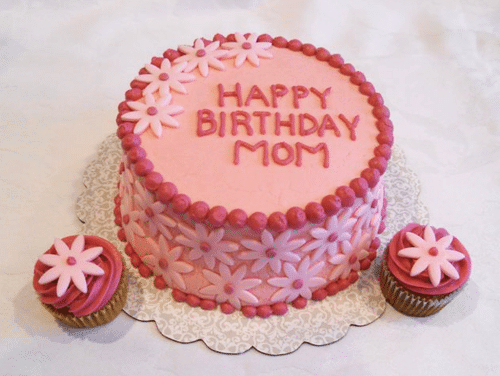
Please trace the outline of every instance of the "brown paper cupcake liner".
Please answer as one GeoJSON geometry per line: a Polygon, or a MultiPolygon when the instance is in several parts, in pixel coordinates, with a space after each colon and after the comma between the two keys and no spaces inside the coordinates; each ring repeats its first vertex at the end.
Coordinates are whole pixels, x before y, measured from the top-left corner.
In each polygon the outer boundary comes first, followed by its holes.
{"type": "Polygon", "coordinates": [[[68,312],[64,312],[42,302],[42,304],[56,319],[65,324],[73,327],[84,328],[84,327],[88,328],[103,325],[113,320],[119,314],[126,302],[128,289],[128,275],[125,269],[125,264],[123,264],[122,274],[121,275],[119,284],[116,291],[105,306],[98,311],[88,315],[82,316],[76,316],[73,314],[68,312]]]}
{"type": "Polygon", "coordinates": [[[382,292],[388,302],[397,310],[402,313],[410,316],[421,317],[429,316],[438,312],[442,309],[457,295],[461,288],[448,294],[426,297],[413,293],[405,289],[396,279],[389,270],[385,261],[386,257],[384,255],[384,261],[382,265],[380,279],[380,284],[382,292]]]}

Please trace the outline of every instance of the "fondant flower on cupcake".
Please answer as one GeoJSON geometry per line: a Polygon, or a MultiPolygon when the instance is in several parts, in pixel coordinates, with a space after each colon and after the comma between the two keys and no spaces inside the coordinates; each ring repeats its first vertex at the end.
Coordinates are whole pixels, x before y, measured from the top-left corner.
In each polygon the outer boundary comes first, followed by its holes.
{"type": "Polygon", "coordinates": [[[272,58],[273,56],[270,52],[265,50],[273,45],[269,42],[257,42],[258,34],[250,34],[247,39],[243,34],[236,33],[235,36],[236,42],[226,42],[222,44],[222,48],[229,50],[226,58],[236,57],[234,63],[237,68],[243,65],[243,63],[247,60],[253,65],[257,67],[261,64],[259,58],[272,58]]]}
{"type": "Polygon", "coordinates": [[[330,276],[330,280],[335,280],[339,277],[344,279],[348,277],[351,271],[359,271],[361,267],[360,261],[364,260],[369,254],[368,249],[370,242],[370,235],[365,233],[362,236],[360,231],[357,231],[354,236],[352,242],[344,241],[340,243],[340,248],[341,252],[330,258],[329,262],[335,266],[330,276]]]}
{"type": "Polygon", "coordinates": [[[170,93],[157,99],[150,93],[144,95],[144,102],[140,101],[128,101],[127,104],[133,111],[122,114],[122,120],[137,121],[134,127],[134,134],[141,134],[149,127],[158,138],[161,137],[162,131],[162,126],[166,126],[175,128],[179,127],[179,122],[172,117],[179,114],[183,111],[183,107],[179,105],[172,105],[171,103],[172,97],[170,93]]]}
{"type": "Polygon", "coordinates": [[[87,284],[85,274],[99,276],[104,274],[104,270],[100,267],[91,261],[98,257],[103,251],[103,247],[94,247],[84,250],[85,242],[83,234],[75,238],[70,248],[61,239],[55,239],[54,246],[56,254],[46,253],[39,258],[39,261],[48,266],[52,266],[40,278],[38,283],[42,285],[58,280],[56,290],[57,297],[63,296],[67,290],[71,282],[83,293],[87,293],[87,284]]]}
{"type": "Polygon", "coordinates": [[[257,278],[250,278],[244,279],[246,272],[246,266],[242,264],[232,275],[228,266],[220,263],[219,267],[220,275],[210,270],[203,270],[203,274],[212,285],[201,288],[199,293],[210,296],[215,296],[215,300],[219,303],[228,302],[237,309],[241,309],[242,303],[251,304],[257,304],[258,300],[256,296],[249,292],[248,290],[262,284],[261,280],[257,278]]]}
{"type": "Polygon", "coordinates": [[[310,258],[307,255],[301,262],[297,269],[291,263],[285,263],[283,268],[286,277],[277,277],[268,279],[267,283],[280,289],[274,293],[271,299],[274,302],[278,302],[283,301],[290,302],[301,296],[307,299],[311,299],[313,290],[327,283],[324,278],[316,276],[323,267],[324,262],[322,261],[311,266],[310,258]]]}
{"type": "Polygon", "coordinates": [[[181,56],[174,60],[174,63],[179,63],[188,62],[184,69],[184,72],[192,72],[197,66],[200,73],[204,78],[208,75],[209,67],[219,70],[224,70],[225,68],[224,64],[219,60],[227,55],[227,51],[219,49],[220,43],[218,40],[210,43],[206,46],[202,39],[196,39],[193,47],[185,45],[179,46],[179,50],[186,55],[181,56]]]}
{"type": "Polygon", "coordinates": [[[150,73],[146,74],[141,74],[135,78],[143,82],[149,83],[147,87],[144,89],[144,93],[153,93],[158,90],[161,97],[171,93],[172,90],[185,95],[187,91],[183,84],[195,80],[195,76],[192,74],[183,72],[187,65],[187,62],[183,62],[172,66],[169,59],[164,59],[159,67],[148,63],[144,68],[150,73]]]}
{"type": "Polygon", "coordinates": [[[312,261],[316,261],[318,259],[327,251],[329,256],[332,257],[338,253],[339,245],[342,242],[350,239],[352,227],[355,225],[356,219],[352,217],[349,210],[347,210],[339,216],[335,215],[330,217],[326,222],[325,228],[321,227],[317,227],[310,230],[311,236],[315,239],[305,245],[302,249],[303,252],[308,252],[314,250],[312,257],[312,261]]]}
{"type": "Polygon", "coordinates": [[[425,226],[423,237],[411,232],[406,232],[406,239],[415,247],[404,248],[398,251],[398,256],[411,258],[416,260],[410,272],[410,276],[415,276],[420,274],[427,270],[431,282],[434,287],[439,285],[443,273],[450,278],[455,280],[459,279],[459,274],[456,268],[452,265],[450,261],[459,261],[465,258],[465,254],[451,249],[447,249],[453,241],[453,235],[447,235],[437,240],[434,232],[430,226],[425,226]]]}
{"type": "Polygon", "coordinates": [[[178,246],[170,249],[164,236],[160,235],[158,243],[149,238],[147,241],[151,254],[143,257],[142,260],[150,267],[156,276],[162,276],[165,281],[171,288],[176,287],[182,289],[186,289],[186,287],[182,274],[191,272],[194,268],[193,266],[183,261],[179,260],[184,247],[178,246]]]}
{"type": "Polygon", "coordinates": [[[252,265],[251,271],[256,272],[269,265],[272,271],[276,273],[280,273],[282,266],[282,262],[300,262],[300,257],[296,254],[292,252],[299,248],[305,243],[305,239],[298,239],[290,240],[292,232],[290,229],[282,233],[275,239],[268,230],[264,230],[261,234],[261,241],[250,239],[241,241],[242,245],[248,249],[248,251],[242,251],[239,257],[244,260],[255,260],[252,265]]]}
{"type": "Polygon", "coordinates": [[[187,257],[191,260],[196,260],[202,258],[207,266],[212,270],[215,266],[216,260],[228,265],[234,265],[234,260],[230,257],[229,253],[235,252],[238,248],[238,244],[232,241],[222,240],[225,232],[223,228],[219,228],[209,232],[203,224],[196,223],[194,229],[182,223],[177,226],[183,235],[176,236],[175,241],[188,247],[191,249],[187,257]]]}
{"type": "Polygon", "coordinates": [[[154,195],[142,187],[140,183],[136,181],[135,188],[137,193],[134,196],[134,200],[141,210],[139,212],[139,217],[142,222],[148,226],[149,234],[154,237],[159,232],[169,240],[174,239],[169,229],[176,226],[176,221],[175,221],[167,215],[162,213],[166,210],[166,205],[158,201],[155,201],[154,195]]]}

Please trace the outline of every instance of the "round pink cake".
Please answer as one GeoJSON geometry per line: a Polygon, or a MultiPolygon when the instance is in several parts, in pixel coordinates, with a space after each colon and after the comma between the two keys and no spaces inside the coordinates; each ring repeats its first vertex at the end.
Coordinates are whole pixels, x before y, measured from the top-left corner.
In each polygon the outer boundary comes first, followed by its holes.
{"type": "Polygon", "coordinates": [[[380,243],[377,236],[384,229],[385,201],[383,178],[391,152],[393,127],[381,96],[366,78],[338,55],[299,41],[254,34],[232,34],[225,37],[218,34],[211,40],[200,38],[192,44],[166,50],[161,57],[155,57],[139,71],[119,108],[117,136],[121,139],[124,154],[115,213],[120,239],[127,242],[126,251],[143,277],[153,276],[157,288],[171,288],[175,300],[213,310],[218,304],[225,314],[240,309],[247,317],[286,313],[288,302],[301,309],[311,299],[320,300],[345,288],[358,279],[358,272],[369,267],[380,243]]]}

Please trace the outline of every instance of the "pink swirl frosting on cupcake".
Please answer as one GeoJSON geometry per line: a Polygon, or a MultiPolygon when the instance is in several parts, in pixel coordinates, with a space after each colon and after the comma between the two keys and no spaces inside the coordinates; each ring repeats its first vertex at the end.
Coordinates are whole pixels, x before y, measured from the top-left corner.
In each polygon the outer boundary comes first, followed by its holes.
{"type": "Polygon", "coordinates": [[[445,229],[411,223],[395,235],[388,246],[387,259],[387,265],[390,271],[407,290],[421,295],[441,295],[450,293],[461,287],[469,277],[471,269],[471,262],[470,257],[466,249],[456,238],[451,236],[445,229]],[[445,252],[447,257],[441,257],[433,263],[433,258],[438,256],[440,252],[445,252]],[[429,249],[424,249],[427,243],[429,249]],[[435,269],[433,273],[431,267],[435,269]]]}
{"type": "MultiPolygon", "coordinates": [[[[121,256],[113,245],[107,241],[99,237],[93,236],[84,236],[84,248],[85,250],[95,247],[102,247],[102,252],[96,257],[91,262],[104,271],[101,275],[86,274],[85,279],[87,292],[83,293],[73,281],[60,297],[57,291],[58,279],[45,283],[39,283],[42,276],[52,268],[39,260],[35,265],[33,284],[34,288],[39,295],[42,302],[57,309],[66,309],[71,313],[78,317],[91,314],[103,308],[111,298],[117,289],[121,276],[123,266],[121,256]]],[[[61,239],[70,248],[77,237],[76,235],[61,239]]],[[[44,254],[55,255],[58,254],[54,245],[44,254]]]]}

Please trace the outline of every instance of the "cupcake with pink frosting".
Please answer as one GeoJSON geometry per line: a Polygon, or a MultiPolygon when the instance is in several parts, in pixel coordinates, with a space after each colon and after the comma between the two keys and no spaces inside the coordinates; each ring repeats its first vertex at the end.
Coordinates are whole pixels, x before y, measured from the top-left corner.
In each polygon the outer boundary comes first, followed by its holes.
{"type": "Polygon", "coordinates": [[[44,307],[58,320],[68,325],[76,327],[92,327],[104,324],[114,319],[119,313],[125,304],[127,293],[127,280],[121,256],[115,247],[109,242],[99,237],[79,235],[55,240],[51,248],[40,257],[35,265],[33,285],[44,307]]]}
{"type": "Polygon", "coordinates": [[[394,308],[403,313],[412,316],[428,316],[441,310],[456,296],[469,277],[471,269],[471,261],[468,252],[458,239],[449,234],[445,229],[411,223],[394,236],[388,246],[383,261],[380,283],[382,291],[387,300],[394,308]]]}

